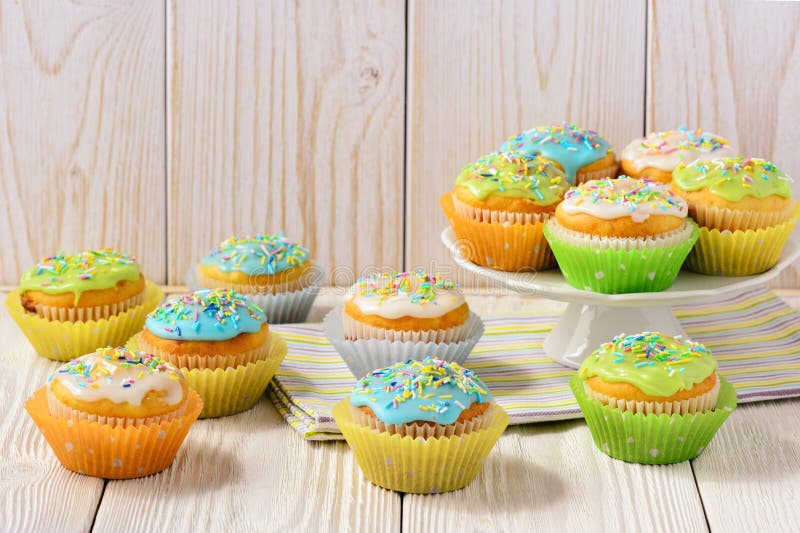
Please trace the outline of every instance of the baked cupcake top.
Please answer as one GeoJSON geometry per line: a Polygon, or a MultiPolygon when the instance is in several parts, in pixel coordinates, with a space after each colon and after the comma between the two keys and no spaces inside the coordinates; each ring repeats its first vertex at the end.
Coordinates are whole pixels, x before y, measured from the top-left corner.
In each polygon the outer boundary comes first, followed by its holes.
{"type": "Polygon", "coordinates": [[[220,341],[232,339],[242,333],[257,333],[266,321],[266,316],[263,310],[256,305],[248,302],[246,298],[233,290],[224,289],[202,290],[186,295],[175,301],[166,302],[148,315],[145,322],[146,329],[156,336],[164,339],[206,341],[220,341]]]}
{"type": "Polygon", "coordinates": [[[378,419],[387,424],[401,425],[417,421],[427,421],[445,425],[454,423],[463,411],[467,409],[474,403],[487,403],[493,398],[487,386],[469,370],[456,363],[446,362],[437,358],[427,357],[422,360],[411,360],[374,371],[357,382],[350,397],[351,404],[356,407],[363,406],[369,407],[378,419]]]}
{"type": "Polygon", "coordinates": [[[539,155],[557,162],[564,170],[570,183],[574,183],[577,171],[585,166],[601,159],[613,152],[609,143],[594,131],[581,128],[571,123],[565,122],[560,125],[541,126],[528,130],[510,138],[502,144],[500,150],[504,151],[517,150],[528,154],[539,155]]]}
{"type": "Polygon", "coordinates": [[[672,171],[681,163],[688,164],[697,160],[721,157],[735,156],[735,151],[726,139],[709,132],[705,132],[701,129],[689,130],[682,126],[676,130],[669,130],[658,132],[653,132],[642,138],[634,140],[621,151],[620,158],[629,162],[636,171],[640,171],[650,167],[665,171],[672,171]]]}
{"type": "Polygon", "coordinates": [[[673,173],[673,184],[686,191],[694,191],[705,189],[729,202],[736,202],[747,196],[761,199],[774,195],[787,199],[791,198],[792,194],[791,186],[792,180],[773,164],[765,160],[756,158],[732,157],[693,162],[687,165],[679,165],[673,173]]]}
{"type": "Polygon", "coordinates": [[[39,291],[49,294],[74,293],[76,302],[83,292],[113,288],[121,281],[137,281],[141,275],[139,265],[131,255],[121,253],[111,248],[98,249],[72,255],[62,253],[42,259],[38,264],[27,271],[21,277],[19,287],[20,291],[39,291]]]}
{"type": "Polygon", "coordinates": [[[706,347],[699,343],[684,339],[679,336],[672,337],[656,332],[645,332],[635,335],[620,334],[611,341],[604,344],[583,361],[579,370],[579,375],[583,380],[596,376],[608,383],[629,383],[648,395],[668,397],[682,390],[689,390],[695,385],[703,381],[717,370],[717,362],[706,347]]]}
{"type": "Polygon", "coordinates": [[[298,243],[289,239],[282,232],[277,234],[263,234],[241,237],[233,236],[218,244],[201,262],[206,266],[212,266],[223,272],[229,272],[236,271],[248,274],[265,274],[272,275],[292,268],[301,266],[308,258],[309,252],[298,243]]]}
{"type": "Polygon", "coordinates": [[[60,366],[48,379],[48,386],[52,388],[54,382],[58,382],[75,398],[83,402],[92,402],[102,400],[109,400],[116,404],[127,403],[133,405],[140,405],[147,394],[152,391],[160,393],[160,400],[167,405],[178,405],[184,398],[184,377],[175,367],[153,355],[120,347],[116,348],[108,347],[72,360],[60,366]]]}
{"type": "Polygon", "coordinates": [[[686,218],[688,210],[687,202],[669,190],[668,186],[648,179],[637,179],[622,177],[618,179],[591,180],[570,189],[565,195],[559,208],[568,214],[584,213],[598,218],[607,219],[630,217],[635,222],[643,222],[652,215],[670,215],[681,218],[686,218]]]}
{"type": "Polygon", "coordinates": [[[553,163],[538,156],[525,154],[521,152],[510,151],[508,152],[495,152],[481,157],[474,162],[464,167],[457,178],[456,185],[466,187],[474,197],[482,200],[491,195],[496,195],[517,198],[525,198],[542,207],[559,202],[569,185],[566,180],[564,172],[553,163]]]}
{"type": "Polygon", "coordinates": [[[429,274],[422,270],[410,272],[380,273],[362,277],[349,289],[347,299],[358,307],[363,314],[380,316],[384,318],[395,319],[407,316],[419,318],[431,318],[440,316],[466,303],[456,283],[441,278],[439,274],[429,274]]]}

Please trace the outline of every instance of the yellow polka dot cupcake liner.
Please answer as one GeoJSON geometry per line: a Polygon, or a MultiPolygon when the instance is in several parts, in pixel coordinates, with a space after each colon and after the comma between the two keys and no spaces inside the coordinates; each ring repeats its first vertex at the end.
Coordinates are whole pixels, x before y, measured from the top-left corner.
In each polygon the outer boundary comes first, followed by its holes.
{"type": "Polygon", "coordinates": [[[501,407],[494,405],[492,419],[485,428],[456,436],[448,437],[414,438],[410,436],[391,435],[387,432],[379,432],[367,426],[355,424],[350,400],[346,398],[334,406],[333,417],[349,445],[365,478],[376,485],[392,490],[407,493],[428,494],[452,491],[465,487],[476,477],[495,443],[508,425],[509,417],[501,407]]]}
{"type": "MultiPolygon", "coordinates": [[[[180,368],[188,383],[202,398],[204,406],[199,418],[215,418],[236,414],[252,408],[262,395],[289,350],[286,343],[277,333],[270,332],[271,343],[269,353],[266,357],[255,362],[234,367],[211,369],[192,369],[180,368]]],[[[127,347],[132,350],[139,349],[138,334],[129,340],[127,347]]]]}
{"type": "Polygon", "coordinates": [[[512,224],[495,223],[478,221],[466,218],[456,213],[453,205],[452,192],[441,196],[440,202],[459,242],[460,253],[472,262],[493,269],[514,272],[547,270],[555,267],[555,260],[543,232],[544,222],[525,224],[516,223],[512,224]]]}
{"type": "Polygon", "coordinates": [[[38,354],[52,360],[64,362],[102,347],[123,345],[135,333],[142,329],[147,314],[154,310],[163,297],[162,289],[147,281],[143,303],[111,317],[83,322],[65,322],[48,320],[26,311],[20,303],[20,293],[17,289],[8,295],[5,302],[6,308],[38,354]]]}
{"type": "Polygon", "coordinates": [[[113,426],[96,422],[59,417],[50,414],[46,394],[46,387],[42,387],[26,402],[25,407],[60,462],[68,470],[90,476],[109,479],[126,479],[146,476],[160,472],[172,464],[180,447],[203,407],[203,402],[196,392],[189,390],[187,407],[183,416],[159,423],[136,426],[113,426]]]}
{"type": "Polygon", "coordinates": [[[701,227],[698,240],[686,261],[685,268],[692,271],[709,275],[732,276],[744,276],[758,274],[770,269],[778,263],[782,252],[795,226],[800,213],[800,209],[796,209],[792,218],[782,224],[761,229],[729,232],[701,227]]]}
{"type": "Polygon", "coordinates": [[[628,462],[643,464],[669,464],[689,460],[700,454],[709,444],[718,430],[737,405],[737,398],[735,390],[726,379],[719,375],[720,387],[715,409],[693,414],[646,414],[642,412],[634,413],[609,406],[589,397],[585,391],[583,381],[576,373],[569,383],[588,426],[595,444],[605,455],[628,462]]]}

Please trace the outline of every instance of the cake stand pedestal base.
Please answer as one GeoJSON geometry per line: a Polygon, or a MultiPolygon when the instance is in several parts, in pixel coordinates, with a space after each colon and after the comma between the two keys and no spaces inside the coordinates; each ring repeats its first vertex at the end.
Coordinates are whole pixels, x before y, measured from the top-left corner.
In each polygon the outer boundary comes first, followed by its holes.
{"type": "Polygon", "coordinates": [[[672,336],[685,334],[681,326],[673,314],[670,307],[610,307],[569,302],[563,314],[554,328],[545,339],[543,347],[546,354],[560,364],[577,369],[583,360],[602,344],[611,340],[612,337],[620,333],[634,334],[646,331],[656,331],[672,336]]]}

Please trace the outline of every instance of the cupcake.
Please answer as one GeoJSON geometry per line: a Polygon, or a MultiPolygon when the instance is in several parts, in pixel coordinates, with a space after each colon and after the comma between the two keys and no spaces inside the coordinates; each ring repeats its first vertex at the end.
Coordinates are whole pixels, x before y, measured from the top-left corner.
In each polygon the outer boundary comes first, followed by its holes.
{"type": "Polygon", "coordinates": [[[634,140],[623,149],[620,155],[620,171],[630,177],[647,178],[664,183],[669,183],[672,178],[672,173],[679,164],[686,165],[698,160],[734,156],[737,152],[726,139],[701,129],[689,130],[683,126],[677,129],[651,133],[645,137],[634,140]]]}
{"type": "Polygon", "coordinates": [[[155,285],[146,282],[135,259],[128,255],[106,248],[73,255],[60,254],[46,258],[23,274],[18,289],[10,294],[6,301],[7,308],[39,354],[52,359],[64,361],[103,346],[123,344],[135,331],[141,329],[145,315],[155,307],[163,295],[155,285]]]}
{"type": "Polygon", "coordinates": [[[410,272],[382,273],[361,277],[349,290],[343,306],[333,309],[325,319],[323,325],[327,336],[357,378],[377,367],[382,367],[411,358],[434,356],[450,361],[463,363],[483,332],[482,322],[470,309],[456,284],[436,274],[432,275],[420,270],[410,272]]]}
{"type": "Polygon", "coordinates": [[[91,476],[115,479],[141,477],[161,471],[172,463],[190,427],[200,413],[202,402],[177,369],[154,355],[121,348],[104,348],[62,364],[50,377],[46,386],[36,391],[26,404],[26,408],[44,435],[60,462],[70,470],[91,476]]]}
{"type": "Polygon", "coordinates": [[[566,281],[575,288],[604,293],[618,293],[662,291],[672,284],[683,262],[697,238],[698,231],[695,223],[687,217],[687,203],[671,192],[666,185],[645,179],[620,178],[590,181],[570,189],[556,211],[556,216],[547,223],[544,232],[566,281]]]}
{"type": "Polygon", "coordinates": [[[310,259],[308,250],[296,242],[286,238],[283,233],[240,237],[233,236],[219,244],[204,257],[193,272],[194,278],[189,280],[188,285],[195,288],[226,288],[236,290],[264,309],[272,323],[301,322],[305,320],[320,288],[322,274],[310,259]]]}
{"type": "Polygon", "coordinates": [[[372,372],[358,381],[351,394],[335,406],[333,415],[366,478],[376,485],[393,490],[411,493],[434,493],[451,491],[464,487],[475,478],[491,449],[508,424],[508,414],[494,402],[487,386],[470,371],[455,363],[450,363],[434,358],[411,360],[372,372]]]}
{"type": "Polygon", "coordinates": [[[673,173],[672,191],[688,202],[690,214],[700,226],[700,237],[686,264],[687,269],[706,274],[732,276],[750,275],[764,272],[776,264],[799,216],[797,203],[792,198],[791,179],[771,163],[761,159],[737,157],[699,161],[686,165],[679,165],[673,173]]]}
{"type": "Polygon", "coordinates": [[[571,381],[571,386],[591,432],[596,446],[609,456],[631,462],[651,464],[665,464],[693,459],[706,447],[718,429],[737,404],[736,394],[731,385],[717,373],[717,362],[706,347],[698,343],[657,333],[646,332],[635,335],[618,335],[610,342],[604,344],[587,358],[571,381]]]}
{"type": "Polygon", "coordinates": [[[152,353],[174,365],[185,375],[189,385],[199,393],[205,404],[200,418],[231,415],[251,408],[262,394],[286,354],[286,344],[277,334],[270,332],[264,312],[257,306],[248,302],[246,298],[229,289],[198,291],[162,305],[148,315],[143,330],[129,341],[129,347],[152,353]]]}
{"type": "Polygon", "coordinates": [[[595,131],[580,128],[574,124],[565,122],[558,126],[541,126],[526,131],[508,139],[501,147],[501,151],[517,150],[530,155],[540,155],[548,160],[555,162],[565,173],[570,184],[579,184],[592,179],[602,179],[616,176],[618,165],[615,155],[608,142],[595,131]]]}
{"type": "Polygon", "coordinates": [[[540,157],[511,151],[492,153],[463,168],[456,181],[455,189],[441,197],[441,204],[458,238],[463,244],[463,253],[473,262],[495,269],[509,271],[536,270],[550,268],[554,265],[552,255],[542,235],[543,224],[552,214],[568,187],[563,171],[555,164],[540,157]]]}

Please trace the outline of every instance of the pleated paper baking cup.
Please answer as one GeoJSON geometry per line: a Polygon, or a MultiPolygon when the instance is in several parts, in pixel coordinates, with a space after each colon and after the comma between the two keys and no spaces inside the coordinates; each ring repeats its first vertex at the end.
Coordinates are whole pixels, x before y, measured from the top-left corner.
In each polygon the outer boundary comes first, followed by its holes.
{"type": "Polygon", "coordinates": [[[128,347],[152,354],[163,360],[168,362],[177,367],[189,370],[196,369],[211,369],[233,367],[249,364],[268,357],[270,353],[272,334],[271,330],[267,340],[263,345],[256,348],[235,354],[176,354],[157,348],[146,341],[141,332],[133,336],[128,342],[128,347]]]}
{"type": "Polygon", "coordinates": [[[685,268],[698,273],[723,276],[743,276],[757,274],[770,269],[778,263],[783,249],[797,222],[796,217],[780,225],[757,230],[737,231],[732,232],[700,227],[698,240],[686,261],[685,268]]]}
{"type": "Polygon", "coordinates": [[[147,314],[156,308],[163,297],[162,289],[150,282],[146,282],[144,303],[119,314],[102,320],[81,322],[64,322],[47,320],[26,311],[20,304],[20,294],[17,289],[8,295],[5,303],[9,313],[26,336],[38,354],[50,359],[63,362],[94,351],[101,347],[122,345],[135,333],[142,329],[147,314]]]}
{"type": "Polygon", "coordinates": [[[648,401],[642,400],[638,401],[612,397],[593,389],[584,381],[584,389],[588,397],[622,411],[628,411],[632,414],[636,413],[653,414],[659,415],[663,413],[668,415],[677,414],[690,414],[707,411],[713,409],[717,402],[720,386],[718,379],[714,386],[709,391],[689,399],[670,401],[648,401]]]}
{"type": "Polygon", "coordinates": [[[550,218],[551,213],[524,213],[501,211],[479,208],[462,202],[453,195],[452,200],[455,212],[462,217],[480,222],[506,224],[532,224],[545,221],[550,218]]]}
{"type": "MultiPolygon", "coordinates": [[[[273,324],[296,323],[305,322],[324,281],[324,272],[315,262],[313,274],[310,279],[311,284],[303,288],[289,292],[282,292],[271,294],[253,293],[250,286],[228,284],[237,291],[246,296],[248,301],[257,305],[266,312],[268,323],[273,324]]],[[[186,274],[185,281],[190,291],[194,291],[204,288],[218,288],[218,284],[214,282],[200,283],[197,278],[196,268],[192,268],[186,274]]]]}
{"type": "MultiPolygon", "coordinates": [[[[199,418],[214,418],[236,414],[252,408],[262,395],[289,350],[286,343],[277,333],[270,332],[270,351],[268,357],[249,364],[235,367],[209,369],[194,369],[180,368],[188,383],[202,398],[204,406],[199,418]]],[[[129,349],[139,349],[139,336],[131,338],[127,345],[129,349]]]]}
{"type": "Polygon", "coordinates": [[[612,178],[616,178],[618,174],[619,164],[615,163],[607,168],[593,171],[579,171],[576,173],[575,184],[573,185],[578,185],[591,180],[596,180],[612,178]]]}
{"type": "Polygon", "coordinates": [[[469,420],[446,425],[426,423],[394,424],[386,424],[373,415],[369,415],[357,408],[352,408],[353,421],[356,425],[368,427],[381,433],[385,432],[391,435],[397,434],[402,437],[409,436],[414,439],[421,438],[426,439],[430,438],[453,437],[463,436],[463,434],[488,428],[493,420],[493,411],[494,405],[490,404],[488,409],[483,414],[476,416],[469,420]]]}
{"type": "Polygon", "coordinates": [[[397,330],[378,327],[363,323],[343,313],[342,322],[346,340],[371,339],[405,342],[444,343],[452,343],[461,341],[466,335],[468,328],[468,321],[460,325],[443,329],[421,330],[397,330]]]}
{"type": "Polygon", "coordinates": [[[572,286],[578,289],[610,294],[661,291],[671,286],[698,236],[698,229],[692,221],[688,220],[683,227],[664,238],[654,239],[593,238],[589,236],[577,241],[571,234],[577,234],[562,227],[552,218],[545,227],[544,231],[566,281],[572,286]]]}
{"type": "Polygon", "coordinates": [[[325,335],[340,355],[355,377],[359,378],[379,368],[383,368],[412,359],[422,359],[427,356],[437,357],[446,361],[464,365],[473,348],[483,335],[484,327],[482,320],[475,314],[471,312],[465,324],[465,333],[461,341],[448,343],[397,341],[370,339],[348,340],[344,338],[343,315],[343,306],[338,306],[329,312],[323,320],[323,330],[325,335]]]}
{"type": "Polygon", "coordinates": [[[145,296],[145,289],[141,293],[120,302],[99,306],[71,308],[57,307],[38,304],[35,307],[37,316],[48,320],[76,322],[81,321],[98,320],[119,314],[143,303],[145,296]]]}
{"type": "Polygon", "coordinates": [[[582,380],[576,373],[571,380],[570,384],[592,435],[595,445],[604,453],[614,458],[629,462],[644,464],[669,464],[689,460],[700,454],[708,445],[719,428],[737,405],[736,392],[726,379],[720,376],[720,391],[714,410],[695,414],[679,415],[631,413],[608,406],[589,398],[584,391],[582,380]]]}
{"type": "Polygon", "coordinates": [[[73,419],[73,421],[83,420],[91,422],[96,422],[102,425],[115,426],[141,426],[161,423],[184,416],[187,408],[187,403],[180,405],[174,410],[158,415],[146,417],[122,417],[99,415],[78,410],[70,407],[57,398],[50,388],[46,388],[46,397],[51,415],[62,418],[73,419]]]}
{"type": "Polygon", "coordinates": [[[797,216],[797,202],[793,202],[786,209],[774,212],[745,210],[736,210],[711,206],[706,206],[690,203],[689,212],[699,226],[722,231],[727,230],[731,231],[740,230],[745,231],[749,229],[754,230],[780,225],[797,216]]]}
{"type": "Polygon", "coordinates": [[[543,233],[543,222],[531,224],[511,224],[480,222],[466,218],[456,213],[453,205],[452,192],[441,196],[440,202],[458,240],[459,252],[471,262],[494,269],[513,272],[546,270],[555,267],[555,261],[543,233]]]}
{"type": "Polygon", "coordinates": [[[43,386],[26,402],[25,407],[42,433],[56,456],[65,468],[80,474],[109,479],[126,479],[147,476],[161,471],[171,465],[191,426],[197,418],[203,406],[201,398],[193,391],[188,391],[188,404],[184,415],[170,421],[141,426],[112,426],[95,422],[56,417],[49,413],[45,389],[43,386]]]}
{"type": "Polygon", "coordinates": [[[494,445],[508,424],[509,417],[500,406],[493,404],[494,415],[487,428],[451,437],[415,438],[382,432],[354,423],[350,399],[345,398],[335,406],[333,413],[334,419],[353,452],[359,466],[366,479],[378,486],[401,492],[421,494],[429,494],[453,491],[464,487],[476,477],[494,445]]]}

